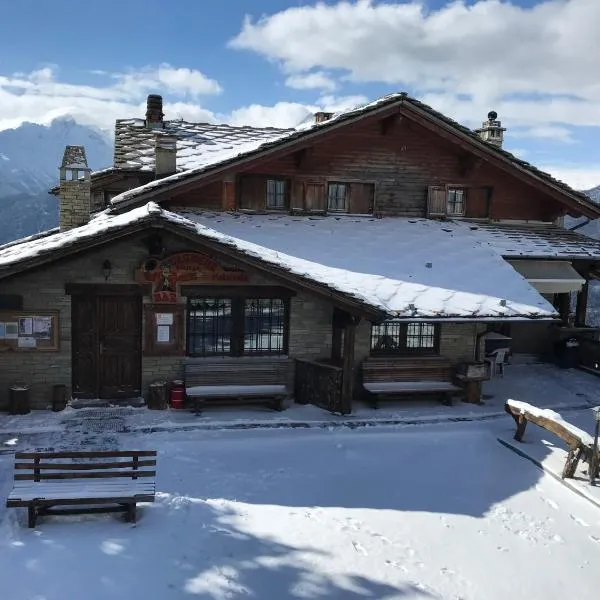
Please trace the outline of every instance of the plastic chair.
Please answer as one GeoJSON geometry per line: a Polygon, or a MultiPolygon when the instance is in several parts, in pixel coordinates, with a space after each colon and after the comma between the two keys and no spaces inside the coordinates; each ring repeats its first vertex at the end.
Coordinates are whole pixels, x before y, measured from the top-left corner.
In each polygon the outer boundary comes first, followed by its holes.
{"type": "Polygon", "coordinates": [[[490,364],[490,379],[494,377],[498,372],[503,378],[504,374],[504,367],[506,356],[509,352],[509,348],[501,348],[494,351],[487,355],[484,359],[485,362],[490,364]]]}

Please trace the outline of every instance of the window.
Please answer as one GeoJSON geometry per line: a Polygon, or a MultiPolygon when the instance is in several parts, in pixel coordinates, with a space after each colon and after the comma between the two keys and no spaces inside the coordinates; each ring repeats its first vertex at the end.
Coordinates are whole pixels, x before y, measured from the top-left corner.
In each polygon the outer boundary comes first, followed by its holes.
{"type": "Polygon", "coordinates": [[[255,299],[245,299],[244,304],[244,354],[284,354],[284,335],[286,320],[285,302],[281,299],[267,299],[257,298],[255,299]]]}
{"type": "Polygon", "coordinates": [[[465,214],[464,193],[465,190],[461,188],[449,188],[447,192],[447,214],[450,216],[460,216],[465,214]]]}
{"type": "Polygon", "coordinates": [[[276,210],[285,210],[287,203],[287,183],[285,180],[271,179],[267,179],[266,205],[267,209],[276,210]]]}
{"type": "Polygon", "coordinates": [[[348,186],[343,183],[330,183],[328,187],[328,211],[336,211],[343,212],[347,211],[347,194],[348,186]]]}
{"type": "Polygon", "coordinates": [[[371,334],[371,354],[410,354],[414,353],[427,354],[437,354],[439,350],[439,326],[431,323],[412,322],[414,323],[388,321],[372,326],[371,334]]]}
{"type": "Polygon", "coordinates": [[[280,298],[189,298],[188,305],[187,354],[193,356],[281,355],[287,354],[287,343],[288,303],[286,299],[280,298]]]}
{"type": "Polygon", "coordinates": [[[195,356],[226,355],[231,354],[232,320],[232,300],[220,298],[191,298],[188,304],[188,329],[187,344],[188,354],[195,356]]]}

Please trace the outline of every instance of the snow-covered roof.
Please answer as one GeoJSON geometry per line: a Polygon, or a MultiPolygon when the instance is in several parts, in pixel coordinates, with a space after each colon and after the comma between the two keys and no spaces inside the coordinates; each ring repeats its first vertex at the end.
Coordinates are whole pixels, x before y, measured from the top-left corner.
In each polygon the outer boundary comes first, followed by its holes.
{"type": "Polygon", "coordinates": [[[518,258],[587,259],[600,259],[600,241],[594,239],[577,232],[567,230],[556,226],[544,225],[508,225],[460,222],[456,222],[456,226],[467,227],[479,240],[488,244],[504,257],[511,258],[518,258]]]}
{"type": "Polygon", "coordinates": [[[99,238],[107,239],[107,234],[147,220],[163,220],[197,235],[199,240],[215,241],[256,260],[328,288],[390,317],[420,319],[443,318],[553,318],[556,310],[492,248],[466,231],[459,231],[443,222],[421,219],[334,217],[317,218],[288,216],[176,213],[163,210],[156,204],[150,204],[116,215],[101,213],[83,226],[0,249],[0,277],[18,265],[46,255],[50,259],[56,250],[64,251],[99,238]]]}
{"type": "Polygon", "coordinates": [[[244,215],[183,212],[180,216],[197,224],[199,233],[220,238],[242,250],[355,297],[396,317],[443,318],[549,317],[556,314],[555,309],[491,247],[458,225],[423,219],[345,217],[298,217],[283,215],[244,215]]]}
{"type": "MultiPolygon", "coordinates": [[[[389,108],[395,105],[403,105],[419,115],[431,119],[442,126],[470,139],[471,143],[553,187],[557,188],[597,215],[599,209],[586,194],[573,189],[565,183],[538,169],[529,163],[502,149],[481,140],[477,133],[435,110],[431,107],[401,92],[389,94],[369,103],[344,111],[336,113],[328,120],[318,123],[306,123],[294,129],[260,129],[248,127],[232,127],[225,125],[196,124],[174,121],[166,122],[166,127],[158,132],[175,135],[178,139],[177,161],[178,173],[149,183],[115,196],[111,201],[113,207],[125,203],[145,194],[195,176],[216,168],[222,168],[237,160],[251,158],[254,154],[277,148],[283,144],[303,138],[372,112],[389,108]]],[[[115,150],[115,165],[124,168],[152,169],[154,160],[154,142],[156,134],[153,130],[146,128],[142,119],[117,120],[115,150]]]]}
{"type": "Polygon", "coordinates": [[[249,145],[253,146],[288,135],[295,131],[291,129],[259,128],[246,126],[236,127],[223,124],[193,123],[181,120],[165,121],[163,128],[157,129],[147,128],[143,119],[125,119],[116,121],[115,132],[115,154],[114,167],[121,169],[134,169],[148,171],[153,171],[155,167],[155,145],[158,136],[171,136],[177,139],[177,149],[176,162],[178,171],[188,171],[197,167],[220,160],[220,156],[225,152],[237,149],[241,152],[249,145]]]}

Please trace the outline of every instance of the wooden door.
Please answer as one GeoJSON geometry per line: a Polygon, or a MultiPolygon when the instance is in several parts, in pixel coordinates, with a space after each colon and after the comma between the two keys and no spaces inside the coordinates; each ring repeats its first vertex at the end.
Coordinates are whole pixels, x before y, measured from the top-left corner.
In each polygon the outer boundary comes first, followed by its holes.
{"type": "Polygon", "coordinates": [[[140,296],[113,295],[85,296],[76,295],[72,297],[73,337],[73,396],[81,398],[121,399],[139,397],[141,393],[141,349],[142,305],[140,296]]]}

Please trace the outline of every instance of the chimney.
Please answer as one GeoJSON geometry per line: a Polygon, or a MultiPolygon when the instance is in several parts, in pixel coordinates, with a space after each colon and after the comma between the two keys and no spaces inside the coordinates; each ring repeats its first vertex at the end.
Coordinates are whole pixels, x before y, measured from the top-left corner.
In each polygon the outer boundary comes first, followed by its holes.
{"type": "Polygon", "coordinates": [[[91,171],[88,166],[84,146],[66,146],[60,170],[59,196],[60,198],[59,219],[60,231],[68,230],[85,224],[90,220],[91,202],[91,171]]]}
{"type": "Polygon", "coordinates": [[[147,98],[146,123],[146,127],[150,129],[159,129],[164,127],[164,123],[163,119],[164,115],[163,110],[163,103],[162,96],[154,94],[149,94],[147,98]]]}
{"type": "Polygon", "coordinates": [[[330,112],[325,112],[321,111],[316,113],[315,112],[314,119],[315,124],[323,123],[324,122],[330,120],[333,116],[334,113],[330,112]]]}
{"type": "Polygon", "coordinates": [[[507,128],[503,128],[500,120],[498,120],[498,114],[494,111],[490,111],[488,114],[488,120],[482,123],[482,128],[475,130],[482,140],[490,144],[502,149],[504,132],[507,128]]]}
{"type": "Polygon", "coordinates": [[[176,173],[176,166],[177,140],[176,136],[158,133],[157,132],[155,142],[155,172],[156,180],[176,173]]]}

